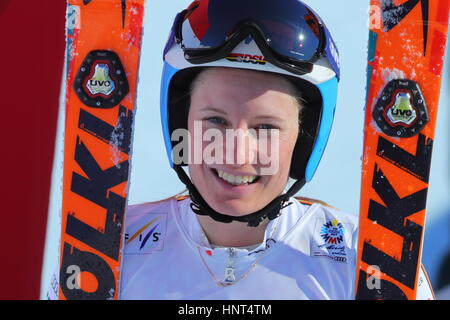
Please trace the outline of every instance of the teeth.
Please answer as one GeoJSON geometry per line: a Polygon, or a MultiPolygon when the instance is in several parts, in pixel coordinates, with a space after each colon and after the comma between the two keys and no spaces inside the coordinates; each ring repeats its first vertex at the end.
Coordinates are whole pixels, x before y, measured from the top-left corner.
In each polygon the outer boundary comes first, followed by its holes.
{"type": "Polygon", "coordinates": [[[235,185],[239,185],[251,183],[258,177],[256,176],[235,176],[227,173],[220,170],[217,170],[218,176],[229,183],[235,185]]]}

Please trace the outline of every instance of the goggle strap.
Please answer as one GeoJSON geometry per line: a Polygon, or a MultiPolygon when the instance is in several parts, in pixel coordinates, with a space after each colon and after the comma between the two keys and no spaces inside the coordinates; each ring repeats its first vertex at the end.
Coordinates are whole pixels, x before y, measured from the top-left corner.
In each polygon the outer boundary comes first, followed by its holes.
{"type": "Polygon", "coordinates": [[[260,30],[255,26],[250,25],[239,29],[239,31],[232,35],[229,40],[219,47],[208,49],[185,49],[185,57],[191,64],[200,64],[212,62],[226,58],[235,47],[249,36],[251,36],[261,51],[264,56],[269,62],[278,67],[295,74],[302,75],[312,72],[313,68],[313,64],[309,62],[298,62],[295,64],[289,63],[291,59],[281,56],[271,49],[264,39],[260,30]]]}

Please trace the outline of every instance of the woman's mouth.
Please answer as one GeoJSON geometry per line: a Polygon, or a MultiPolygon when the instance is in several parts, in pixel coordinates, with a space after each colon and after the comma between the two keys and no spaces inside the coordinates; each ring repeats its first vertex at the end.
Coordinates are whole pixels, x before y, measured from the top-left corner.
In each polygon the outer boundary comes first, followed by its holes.
{"type": "Polygon", "coordinates": [[[222,180],[223,180],[228,183],[235,186],[245,185],[249,185],[255,183],[260,178],[259,176],[251,175],[244,175],[246,176],[238,175],[233,175],[229,173],[216,169],[212,169],[216,176],[222,180]]]}

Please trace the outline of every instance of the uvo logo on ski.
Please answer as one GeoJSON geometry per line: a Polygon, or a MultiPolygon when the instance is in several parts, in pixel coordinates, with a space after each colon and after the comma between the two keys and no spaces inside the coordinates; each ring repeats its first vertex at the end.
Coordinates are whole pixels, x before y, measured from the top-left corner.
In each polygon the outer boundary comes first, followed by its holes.
{"type": "Polygon", "coordinates": [[[418,84],[413,80],[393,80],[386,85],[374,109],[373,114],[374,119],[381,130],[386,134],[390,136],[401,137],[411,137],[418,134],[420,131],[429,121],[428,112],[423,95],[418,84]]]}
{"type": "Polygon", "coordinates": [[[80,67],[74,83],[74,90],[82,102],[87,106],[95,108],[112,108],[122,101],[129,91],[129,87],[125,72],[119,58],[114,52],[103,50],[97,50],[89,53],[82,63],[80,67]]]}
{"type": "MultiPolygon", "coordinates": [[[[125,239],[125,245],[124,254],[146,254],[155,251],[159,251],[163,250],[165,236],[166,232],[167,214],[162,213],[160,214],[147,214],[138,220],[133,222],[130,226],[126,228],[125,239]]],[[[134,219],[130,216],[130,220],[134,219]]]]}
{"type": "Polygon", "coordinates": [[[411,101],[411,94],[408,92],[403,92],[399,91],[395,96],[395,101],[392,106],[387,108],[387,110],[384,115],[387,118],[391,125],[400,124],[400,125],[409,126],[417,120],[417,113],[416,109],[412,106],[411,101]]]}
{"type": "Polygon", "coordinates": [[[94,96],[98,94],[101,94],[105,96],[110,96],[115,89],[115,82],[110,76],[110,69],[108,63],[102,63],[98,60],[95,64],[94,73],[91,77],[88,77],[85,85],[89,92],[94,96]]]}
{"type": "Polygon", "coordinates": [[[336,219],[322,220],[324,219],[318,219],[315,225],[313,237],[311,243],[311,255],[314,257],[326,257],[337,262],[347,262],[346,242],[351,238],[351,234],[354,227],[349,223],[343,223],[336,219]]]}

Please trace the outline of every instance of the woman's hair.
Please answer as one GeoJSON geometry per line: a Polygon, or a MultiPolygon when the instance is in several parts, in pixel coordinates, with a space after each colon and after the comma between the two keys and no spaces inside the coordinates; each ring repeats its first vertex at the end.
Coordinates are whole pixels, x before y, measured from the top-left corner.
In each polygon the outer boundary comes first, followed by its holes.
{"type": "MultiPolygon", "coordinates": [[[[301,127],[302,119],[303,109],[305,105],[305,102],[298,87],[287,78],[277,74],[266,72],[265,73],[269,74],[274,77],[276,77],[286,82],[291,96],[293,98],[299,109],[299,122],[298,120],[299,127],[301,127]]],[[[189,102],[193,92],[200,82],[202,82],[207,73],[213,69],[222,68],[226,67],[206,67],[196,74],[194,78],[191,82],[187,95],[189,96],[189,102]]],[[[265,72],[263,71],[249,70],[245,69],[240,69],[250,72],[256,73],[265,72]]],[[[188,109],[191,103],[187,107],[188,109]]]]}

